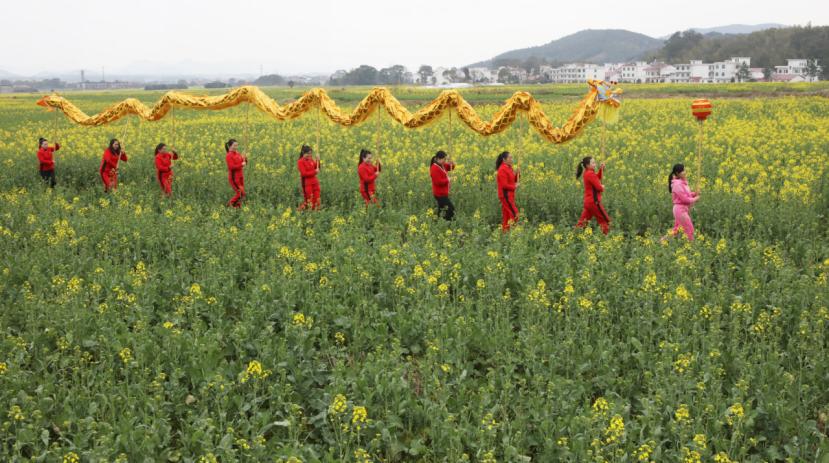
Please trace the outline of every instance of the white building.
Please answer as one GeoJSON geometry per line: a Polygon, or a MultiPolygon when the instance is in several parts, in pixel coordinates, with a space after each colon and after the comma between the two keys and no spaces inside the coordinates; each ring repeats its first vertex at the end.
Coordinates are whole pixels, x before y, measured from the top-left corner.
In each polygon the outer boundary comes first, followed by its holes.
{"type": "Polygon", "coordinates": [[[648,64],[644,62],[635,62],[633,63],[626,63],[621,65],[619,70],[620,72],[620,82],[637,83],[644,83],[647,76],[645,70],[648,66],[648,64]]]}
{"type": "Polygon", "coordinates": [[[469,69],[470,78],[473,83],[491,83],[497,81],[497,74],[494,76],[493,71],[485,67],[474,67],[469,69]]]}
{"type": "Polygon", "coordinates": [[[510,66],[501,66],[494,74],[496,82],[500,81],[499,79],[502,74],[508,74],[513,81],[521,82],[525,82],[527,80],[528,74],[526,70],[522,68],[518,67],[510,66]]]}
{"type": "MultiPolygon", "coordinates": [[[[775,66],[775,71],[772,80],[777,81],[793,82],[812,81],[818,81],[818,76],[812,77],[808,75],[808,59],[787,59],[787,64],[782,66],[775,66]]],[[[818,66],[818,74],[821,71],[820,66],[818,66]]]]}

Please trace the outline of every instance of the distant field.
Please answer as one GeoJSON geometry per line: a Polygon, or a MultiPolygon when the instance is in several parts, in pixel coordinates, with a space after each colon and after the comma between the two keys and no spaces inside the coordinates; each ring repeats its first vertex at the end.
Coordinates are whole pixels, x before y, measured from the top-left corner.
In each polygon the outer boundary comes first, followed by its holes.
{"type": "MultiPolygon", "coordinates": [[[[356,169],[359,148],[375,149],[375,120],[350,130],[321,122],[322,211],[300,214],[296,160],[301,143],[317,145],[314,115],[280,124],[245,106],[218,112],[178,111],[158,123],[123,121],[101,128],[81,128],[34,105],[39,94],[0,97],[0,461],[80,461],[472,462],[694,462],[827,461],[829,414],[829,177],[829,83],[812,84],[626,85],[620,124],[607,128],[606,206],[613,222],[610,235],[572,230],[582,206],[582,187],[573,174],[579,158],[600,154],[601,127],[597,122],[570,144],[551,145],[516,125],[503,134],[483,138],[446,118],[420,130],[406,130],[382,116],[379,132],[383,171],[377,184],[382,208],[366,210],[359,199],[356,169]],[[692,185],[704,174],[702,198],[692,212],[699,240],[659,241],[673,222],[666,177],[673,163],[686,162],[692,185]],[[519,226],[502,236],[493,168],[496,155],[506,148],[516,154],[523,173],[516,200],[523,217],[519,226]],[[435,218],[428,174],[429,157],[448,147],[459,165],[451,185],[458,219],[450,225],[435,218]],[[224,207],[231,195],[222,145],[231,136],[246,142],[248,203],[241,211],[224,207]],[[102,151],[111,137],[121,138],[129,155],[117,193],[103,194],[98,171],[102,151]],[[179,149],[171,200],[161,199],[152,160],[152,147],[163,141],[179,149]],[[39,135],[58,141],[56,190],[50,192],[39,179],[35,151],[39,135]],[[711,97],[715,113],[706,124],[705,158],[699,173],[695,161],[697,126],[689,113],[692,98],[711,97]]],[[[468,88],[460,91],[488,118],[513,91],[527,90],[543,102],[546,115],[561,125],[587,85],[468,88]]],[[[165,92],[136,91],[64,94],[90,115],[129,96],[151,105],[165,92]]],[[[440,90],[403,87],[393,91],[412,111],[439,94],[440,90]]],[[[353,107],[369,88],[329,88],[330,93],[343,107],[353,107]]],[[[281,103],[297,97],[306,89],[266,88],[281,103]]]]}

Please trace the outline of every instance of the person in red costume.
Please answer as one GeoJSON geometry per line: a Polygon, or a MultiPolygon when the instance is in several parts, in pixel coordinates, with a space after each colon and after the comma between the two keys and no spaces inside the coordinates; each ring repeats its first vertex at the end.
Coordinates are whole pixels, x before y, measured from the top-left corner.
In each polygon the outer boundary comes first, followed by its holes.
{"type": "Polygon", "coordinates": [[[449,171],[454,170],[455,164],[449,160],[447,155],[444,151],[440,150],[431,158],[430,173],[432,184],[432,190],[438,206],[438,216],[443,212],[444,220],[451,221],[454,216],[454,206],[449,197],[450,189],[450,179],[448,175],[449,171]]]}
{"type": "Polygon", "coordinates": [[[375,193],[376,191],[375,182],[382,168],[379,161],[373,163],[371,150],[361,149],[359,157],[358,174],[360,181],[360,193],[367,206],[371,203],[378,204],[378,200],[375,193]]]}
{"type": "Polygon", "coordinates": [[[247,157],[238,152],[238,142],[234,139],[230,139],[225,143],[226,153],[226,162],[228,170],[228,180],[235,194],[228,203],[228,205],[235,208],[239,208],[242,202],[246,197],[244,186],[244,179],[243,170],[247,163],[247,157]]]}
{"type": "Polygon", "coordinates": [[[301,178],[301,184],[303,195],[303,201],[298,209],[303,210],[308,207],[315,210],[320,207],[320,185],[317,176],[320,170],[320,162],[319,157],[315,157],[312,148],[307,145],[302,145],[300,155],[297,165],[301,178]]]}
{"type": "Polygon", "coordinates": [[[515,203],[515,191],[519,185],[519,176],[520,172],[517,168],[513,169],[513,157],[507,150],[500,154],[496,160],[498,195],[502,208],[502,231],[505,232],[518,220],[519,214],[518,209],[515,203]]]}
{"type": "Polygon", "coordinates": [[[56,142],[53,147],[48,146],[48,141],[44,138],[39,138],[37,157],[39,162],[39,169],[40,175],[44,182],[48,181],[50,188],[54,188],[56,184],[55,175],[55,164],[53,155],[55,151],[60,150],[60,145],[56,142]]]}
{"type": "Polygon", "coordinates": [[[127,154],[123,151],[119,140],[115,139],[111,139],[108,148],[104,151],[102,161],[99,170],[104,186],[106,192],[116,189],[118,184],[117,171],[119,161],[128,162],[127,154]]]}
{"type": "Polygon", "coordinates": [[[155,158],[156,176],[163,193],[169,197],[172,195],[172,183],[173,173],[171,169],[172,160],[178,160],[178,154],[174,149],[168,152],[167,147],[163,142],[157,145],[155,152],[155,158]]]}
{"type": "Polygon", "coordinates": [[[599,167],[598,172],[596,172],[597,163],[593,158],[588,156],[584,158],[577,167],[576,178],[581,178],[583,173],[584,192],[583,199],[583,211],[575,227],[582,228],[593,218],[597,218],[596,219],[605,235],[609,233],[609,225],[610,219],[601,202],[604,187],[601,182],[605,165],[603,162],[599,167]]]}

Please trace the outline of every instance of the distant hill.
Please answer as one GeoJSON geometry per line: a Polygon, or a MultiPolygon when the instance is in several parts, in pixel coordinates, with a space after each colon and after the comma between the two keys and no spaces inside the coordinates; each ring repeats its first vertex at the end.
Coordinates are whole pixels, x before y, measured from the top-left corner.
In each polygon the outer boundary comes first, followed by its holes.
{"type": "Polygon", "coordinates": [[[662,47],[663,41],[646,35],[625,30],[584,30],[550,42],[544,45],[509,51],[498,55],[489,60],[475,64],[471,66],[496,66],[500,64],[527,60],[532,57],[540,61],[553,62],[587,62],[600,64],[607,62],[622,62],[639,58],[662,47]]]}
{"type": "MultiPolygon", "coordinates": [[[[748,34],[754,32],[770,29],[788,27],[778,23],[766,23],[764,24],[751,25],[735,24],[705,28],[689,28],[689,29],[704,35],[717,36],[730,34],[734,35],[739,34],[748,34]]],[[[671,35],[660,37],[660,39],[667,40],[671,35]]]]}
{"type": "Polygon", "coordinates": [[[18,78],[21,77],[17,75],[0,69],[0,79],[4,79],[13,80],[18,78]]]}
{"type": "Polygon", "coordinates": [[[736,24],[707,28],[693,28],[691,29],[702,34],[714,33],[727,34],[748,34],[754,32],[776,28],[782,28],[787,27],[782,24],[772,23],[765,23],[767,24],[749,25],[736,24]]]}
{"type": "Polygon", "coordinates": [[[687,62],[692,59],[698,59],[707,62],[721,61],[736,56],[751,57],[751,67],[764,67],[786,64],[786,59],[793,58],[818,59],[823,69],[823,78],[829,78],[829,26],[811,27],[796,26],[792,27],[768,29],[747,34],[733,35],[705,35],[692,31],[677,33],[670,37],[658,52],[650,54],[648,58],[672,63],[687,62]]]}

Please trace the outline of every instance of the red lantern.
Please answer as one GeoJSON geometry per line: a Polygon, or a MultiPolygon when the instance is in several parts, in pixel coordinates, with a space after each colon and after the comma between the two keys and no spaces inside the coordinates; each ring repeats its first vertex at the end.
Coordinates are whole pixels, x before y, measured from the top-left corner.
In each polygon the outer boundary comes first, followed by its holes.
{"type": "Polygon", "coordinates": [[[704,121],[710,115],[712,111],[712,105],[708,99],[695,99],[691,105],[692,113],[700,122],[704,121]]]}

